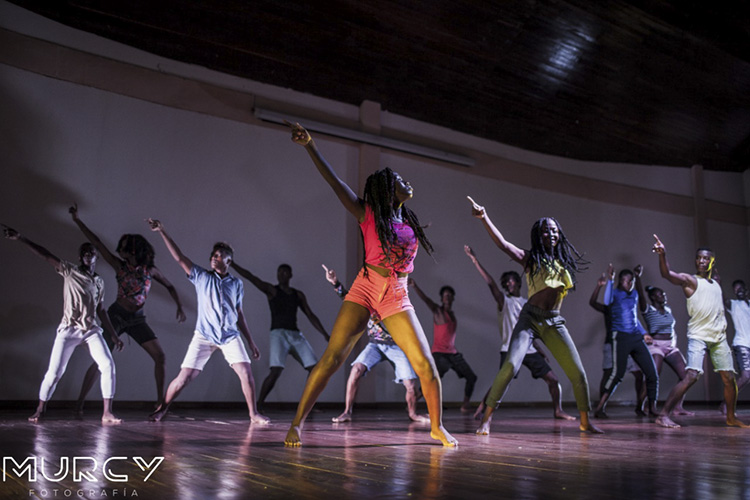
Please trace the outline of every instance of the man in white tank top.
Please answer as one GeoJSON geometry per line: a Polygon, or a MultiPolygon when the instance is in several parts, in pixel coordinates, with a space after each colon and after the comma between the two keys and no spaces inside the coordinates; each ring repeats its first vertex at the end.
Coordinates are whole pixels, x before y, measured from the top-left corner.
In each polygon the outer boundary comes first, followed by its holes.
{"type": "Polygon", "coordinates": [[[736,418],[735,412],[737,392],[732,356],[726,337],[727,324],[724,312],[721,287],[718,281],[711,276],[715,258],[711,249],[703,248],[697,249],[695,262],[696,274],[678,273],[671,270],[667,261],[665,247],[655,234],[655,243],[651,250],[659,255],[660,274],[670,282],[681,287],[687,299],[687,307],[690,318],[688,324],[688,357],[687,376],[674,387],[656,421],[658,425],[671,428],[680,427],[669,416],[672,411],[688,390],[702,375],[703,357],[709,352],[714,369],[720,374],[724,385],[724,396],[727,409],[726,420],[728,426],[749,427],[736,418]]]}

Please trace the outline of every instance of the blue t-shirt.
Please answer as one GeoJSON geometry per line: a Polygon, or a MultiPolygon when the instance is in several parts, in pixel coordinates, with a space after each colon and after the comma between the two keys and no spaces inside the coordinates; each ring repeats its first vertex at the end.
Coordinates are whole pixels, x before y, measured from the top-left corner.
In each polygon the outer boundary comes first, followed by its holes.
{"type": "Polygon", "coordinates": [[[194,264],[187,278],[195,285],[197,296],[197,319],[195,329],[205,338],[209,341],[218,344],[224,344],[241,334],[237,327],[238,316],[237,309],[241,305],[244,294],[243,284],[238,278],[228,275],[222,278],[215,271],[209,271],[194,264]]]}
{"type": "Polygon", "coordinates": [[[610,279],[607,283],[605,291],[604,300],[605,305],[610,306],[612,326],[612,330],[617,332],[642,335],[645,331],[639,322],[637,317],[638,301],[638,292],[634,290],[627,292],[614,287],[614,283],[610,279]]]}

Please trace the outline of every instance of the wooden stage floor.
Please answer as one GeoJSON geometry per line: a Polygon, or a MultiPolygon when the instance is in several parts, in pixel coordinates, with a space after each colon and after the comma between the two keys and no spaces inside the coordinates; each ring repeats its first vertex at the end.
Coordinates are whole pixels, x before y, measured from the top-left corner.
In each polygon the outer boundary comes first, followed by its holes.
{"type": "MultiPolygon", "coordinates": [[[[313,412],[304,430],[302,449],[284,448],[283,442],[293,411],[267,411],[274,423],[264,427],[249,424],[241,410],[213,409],[178,409],[160,424],[146,421],[144,411],[126,410],[118,412],[126,420],[118,426],[102,426],[91,409],[83,420],[72,418],[69,409],[51,409],[46,420],[36,425],[25,421],[31,409],[0,411],[0,439],[5,477],[0,487],[1,499],[56,498],[223,499],[463,499],[493,498],[510,499],[750,499],[750,429],[727,428],[717,410],[688,405],[698,415],[678,420],[686,425],[679,429],[664,429],[636,416],[630,407],[610,407],[610,419],[596,421],[607,434],[589,435],[578,431],[577,423],[552,420],[549,409],[541,407],[500,407],[490,436],[475,436],[476,421],[452,408],[445,411],[444,423],[460,442],[458,449],[446,449],[430,440],[427,426],[408,422],[404,409],[355,409],[355,422],[333,425],[334,409],[313,412]],[[27,457],[36,457],[37,481],[29,482],[29,470],[22,471],[7,459],[11,456],[19,466],[27,457]],[[70,470],[57,482],[43,478],[42,467],[51,480],[60,470],[64,457],[69,457],[70,470]],[[76,456],[84,476],[75,479],[72,468],[76,456]],[[137,464],[152,464],[149,479],[137,464]],[[107,468],[110,480],[105,479],[101,466],[110,458],[107,468]],[[97,460],[97,468],[91,472],[91,459],[97,460]],[[153,458],[164,457],[158,468],[153,458]]],[[[742,407],[739,416],[750,422],[750,413],[742,407]]]]}

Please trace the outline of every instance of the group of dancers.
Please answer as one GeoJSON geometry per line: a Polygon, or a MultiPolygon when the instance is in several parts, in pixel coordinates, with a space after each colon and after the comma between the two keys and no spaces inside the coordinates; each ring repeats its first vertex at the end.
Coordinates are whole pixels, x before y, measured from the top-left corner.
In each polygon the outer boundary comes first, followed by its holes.
{"type": "MultiPolygon", "coordinates": [[[[451,307],[456,293],[450,286],[440,290],[440,303],[433,302],[410,277],[419,246],[429,254],[433,249],[415,213],[405,205],[415,192],[409,183],[388,167],[369,175],[361,198],[333,170],[306,129],[290,122],[292,141],[306,150],[317,169],[347,211],[358,220],[364,241],[363,266],[348,290],[338,281],[335,271],[324,266],[325,277],[344,301],[329,335],[310,308],[303,293],[291,287],[292,267],[279,265],[277,286],[263,281],[234,261],[234,251],[227,242],[216,243],[210,252],[210,269],[205,269],[184,255],[159,220],[147,219],[150,229],[159,234],[172,257],[195,286],[197,299],[197,325],[178,374],[164,392],[165,354],[142,312],[153,280],[165,286],[177,306],[176,321],[185,321],[181,300],[173,285],[154,264],[154,249],[142,235],[123,234],[113,254],[80,219],[75,204],[69,213],[89,241],[80,247],[78,265],[62,260],[10,227],[4,226],[5,237],[20,242],[51,264],[64,280],[64,312],[41,387],[36,411],[28,420],[40,420],[75,347],[85,342],[95,362],[85,375],[77,406],[78,412],[99,371],[105,422],[120,422],[111,410],[116,376],[111,351],[124,347],[119,335],[126,332],[154,359],[158,406],[149,418],[159,422],[184,388],[199,375],[213,352],[219,348],[239,379],[252,423],[265,424],[270,421],[262,412],[263,403],[282,372],[287,355],[291,353],[310,374],[284,442],[288,446],[301,446],[304,421],[333,374],[341,367],[364,331],[370,341],[353,363],[347,384],[345,410],[333,422],[351,421],[354,400],[361,377],[384,359],[394,365],[396,381],[404,384],[410,420],[429,423],[431,437],[447,446],[457,446],[457,440],[444,428],[441,378],[450,368],[467,381],[462,409],[467,412],[477,376],[455,347],[456,319],[451,307]],[[243,314],[244,283],[230,272],[231,268],[267,296],[272,317],[270,371],[257,398],[250,360],[261,356],[243,314]],[[99,255],[115,269],[118,288],[116,301],[105,311],[103,281],[95,272],[99,255]],[[299,308],[328,342],[319,361],[295,322],[299,308]],[[408,296],[410,285],[431,309],[435,328],[432,348],[429,343],[408,296]],[[417,414],[417,400],[424,396],[429,416],[417,414]]],[[[690,413],[681,408],[686,391],[700,378],[706,351],[724,383],[724,409],[728,426],[746,427],[735,415],[737,395],[733,356],[726,339],[725,305],[717,278],[713,275],[714,254],[708,249],[697,250],[694,273],[678,273],[669,268],[665,246],[656,235],[652,250],[658,255],[661,276],[683,289],[689,312],[687,364],[675,344],[674,323],[663,289],[642,287],[641,266],[620,272],[617,285],[612,265],[597,282],[590,304],[606,314],[608,331],[599,401],[592,415],[587,376],[559,309],[584,261],[553,217],[542,218],[533,223],[529,250],[507,241],[483,207],[469,197],[472,215],[479,220],[499,249],[520,265],[528,287],[528,301],[520,296],[521,276],[513,270],[502,274],[499,287],[468,245],[464,250],[489,288],[497,304],[501,330],[500,369],[474,415],[482,420],[476,434],[489,434],[493,414],[522,364],[548,385],[556,419],[577,420],[562,410],[559,380],[547,361],[542,345],[553,355],[573,386],[581,432],[602,433],[591,417],[607,418],[605,405],[628,370],[637,374],[640,412],[649,413],[661,427],[679,427],[669,415],[690,413]],[[661,411],[657,411],[658,375],[665,360],[681,379],[671,391],[661,411]],[[638,320],[639,310],[647,323],[647,331],[638,320]],[[601,288],[605,288],[604,303],[597,302],[601,288]]],[[[737,324],[750,325],[750,304],[743,282],[734,282],[737,299],[725,304],[737,324]]],[[[740,387],[750,380],[750,344],[734,351],[741,372],[740,387]]]]}

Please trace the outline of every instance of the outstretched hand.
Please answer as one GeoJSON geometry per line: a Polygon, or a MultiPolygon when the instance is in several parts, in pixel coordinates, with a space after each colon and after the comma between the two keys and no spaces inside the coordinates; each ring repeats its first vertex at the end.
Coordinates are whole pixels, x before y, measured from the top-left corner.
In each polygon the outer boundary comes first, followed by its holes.
{"type": "Polygon", "coordinates": [[[655,242],[652,248],[652,252],[662,255],[665,254],[665,247],[656,234],[654,234],[655,242]]]}
{"type": "Polygon", "coordinates": [[[468,257],[469,256],[472,260],[476,260],[476,256],[473,251],[472,248],[468,245],[464,245],[464,250],[468,257]]]}
{"type": "Polygon", "coordinates": [[[486,218],[486,212],[484,207],[478,204],[469,196],[466,197],[472,205],[472,215],[477,218],[482,219],[486,218]]]}
{"type": "Polygon", "coordinates": [[[68,210],[71,215],[73,220],[76,221],[78,220],[78,210],[77,203],[74,202],[72,206],[68,210]]]}
{"type": "Polygon", "coordinates": [[[327,280],[328,281],[333,285],[335,286],[338,281],[335,271],[332,269],[328,269],[323,263],[322,266],[325,271],[325,276],[327,280]]]}
{"type": "Polygon", "coordinates": [[[609,278],[607,273],[602,273],[602,275],[598,278],[597,283],[600,286],[605,286],[609,278]]]}
{"type": "Polygon", "coordinates": [[[0,224],[2,226],[4,235],[5,238],[13,240],[18,240],[20,237],[20,233],[12,228],[9,227],[3,224],[0,224]]]}
{"type": "Polygon", "coordinates": [[[160,232],[164,229],[163,224],[159,220],[151,218],[149,218],[145,221],[149,224],[151,230],[156,232],[160,232]]]}
{"type": "Polygon", "coordinates": [[[636,277],[641,277],[642,275],[643,270],[643,266],[639,264],[637,265],[636,265],[634,269],[634,273],[636,277]]]}
{"type": "Polygon", "coordinates": [[[305,146],[311,142],[312,138],[308,131],[298,123],[293,124],[285,119],[284,123],[289,126],[292,130],[292,141],[303,146],[305,146]]]}

